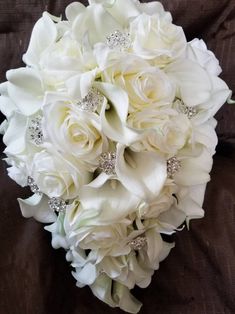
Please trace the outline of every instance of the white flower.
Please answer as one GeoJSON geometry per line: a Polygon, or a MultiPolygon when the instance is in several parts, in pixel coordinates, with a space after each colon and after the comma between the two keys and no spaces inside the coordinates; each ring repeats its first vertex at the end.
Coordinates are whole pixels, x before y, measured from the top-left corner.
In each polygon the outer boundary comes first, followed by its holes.
{"type": "Polygon", "coordinates": [[[160,70],[156,67],[152,67],[146,62],[139,58],[131,56],[126,56],[128,57],[123,58],[117,63],[113,66],[107,68],[103,73],[103,79],[121,87],[125,90],[129,97],[130,105],[129,111],[138,110],[142,110],[146,107],[154,107],[172,103],[174,99],[175,95],[175,87],[174,85],[164,72],[160,70]]]}
{"type": "Polygon", "coordinates": [[[128,123],[131,127],[139,129],[144,131],[142,136],[134,145],[138,150],[141,149],[149,151],[156,151],[173,156],[190,141],[192,131],[191,124],[187,117],[183,114],[179,114],[174,110],[168,107],[164,107],[159,109],[148,109],[131,113],[128,118],[128,123]]]}
{"type": "Polygon", "coordinates": [[[64,154],[62,155],[50,147],[47,151],[45,150],[36,154],[35,155],[32,164],[32,168],[30,174],[35,181],[38,186],[40,191],[44,193],[50,197],[60,197],[66,200],[75,198],[79,195],[79,191],[82,185],[88,183],[90,180],[90,175],[81,163],[75,159],[68,155],[64,154]]]}
{"type": "Polygon", "coordinates": [[[191,60],[197,63],[207,70],[206,71],[212,75],[217,76],[223,71],[219,65],[219,62],[216,58],[213,52],[207,49],[207,47],[204,41],[202,40],[197,39],[193,39],[192,41],[187,44],[187,57],[191,60]]]}
{"type": "Polygon", "coordinates": [[[34,69],[30,68],[18,68],[20,69],[10,70],[7,73],[7,77],[8,81],[7,86],[7,91],[10,98],[14,103],[18,110],[23,114],[29,116],[35,114],[42,107],[45,90],[45,87],[40,72],[34,69]]]}
{"type": "Polygon", "coordinates": [[[164,185],[167,175],[166,166],[166,162],[163,157],[155,152],[141,151],[134,151],[131,147],[127,147],[123,145],[117,144],[116,160],[114,169],[116,174],[107,174],[103,172],[90,183],[89,187],[97,189],[97,192],[93,191],[93,193],[99,193],[99,189],[110,179],[116,179],[131,193],[141,198],[146,201],[150,201],[157,197],[161,190],[164,185]]]}
{"type": "Polygon", "coordinates": [[[71,25],[71,29],[73,37],[80,43],[87,41],[92,48],[97,42],[106,42],[106,37],[112,32],[118,29],[122,29],[122,27],[112,16],[108,11],[106,11],[102,4],[92,4],[88,7],[84,7],[80,5],[71,4],[67,9],[67,16],[71,25]],[[73,15],[70,11],[74,10],[73,15]]]}
{"type": "Polygon", "coordinates": [[[135,18],[130,24],[130,31],[131,37],[133,41],[133,45],[132,49],[135,54],[147,60],[150,60],[160,67],[163,67],[167,64],[184,55],[186,46],[186,39],[183,31],[181,27],[172,24],[172,20],[170,15],[164,15],[158,14],[148,15],[144,13],[135,18]]]}
{"type": "Polygon", "coordinates": [[[38,20],[33,29],[29,45],[27,52],[26,52],[23,57],[23,61],[27,64],[26,65],[36,68],[40,67],[39,66],[40,58],[42,53],[50,47],[50,45],[51,45],[56,42],[58,34],[56,26],[52,18],[52,16],[45,12],[42,17],[38,20]]]}
{"type": "Polygon", "coordinates": [[[190,60],[186,59],[185,60],[177,61],[169,65],[165,69],[165,71],[170,78],[175,82],[177,89],[177,97],[181,99],[185,105],[190,106],[197,106],[196,108],[200,112],[192,119],[198,124],[205,122],[215,114],[224,103],[229,96],[231,92],[225,82],[216,76],[210,74],[203,68],[198,64],[190,60]]]}
{"type": "Polygon", "coordinates": [[[37,221],[45,223],[51,223],[56,221],[57,217],[55,213],[49,208],[48,202],[48,198],[45,196],[41,194],[35,194],[29,198],[24,200],[22,199],[18,199],[18,200],[22,214],[25,218],[35,217],[33,218],[37,220],[37,221]]]}
{"type": "Polygon", "coordinates": [[[98,158],[103,151],[107,150],[107,140],[103,133],[102,134],[100,117],[96,113],[85,111],[79,108],[78,103],[73,103],[68,100],[57,100],[43,107],[44,121],[43,123],[48,140],[60,151],[64,154],[72,155],[81,161],[90,163],[94,165],[98,163],[98,158]],[[54,119],[51,119],[52,115],[54,119]]]}

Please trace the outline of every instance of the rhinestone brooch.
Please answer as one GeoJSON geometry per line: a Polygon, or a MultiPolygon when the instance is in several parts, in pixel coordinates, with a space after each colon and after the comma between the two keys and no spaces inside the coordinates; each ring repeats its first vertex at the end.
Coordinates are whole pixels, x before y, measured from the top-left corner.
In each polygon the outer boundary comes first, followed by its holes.
{"type": "Polygon", "coordinates": [[[80,109],[85,111],[94,112],[96,111],[98,107],[102,105],[104,98],[104,97],[97,89],[93,88],[91,88],[91,89],[88,93],[82,100],[78,102],[78,105],[80,109]]]}
{"type": "Polygon", "coordinates": [[[100,155],[99,164],[99,168],[100,170],[108,175],[115,175],[116,173],[115,169],[116,159],[116,153],[114,152],[105,152],[100,155]]]}
{"type": "Polygon", "coordinates": [[[30,140],[32,142],[36,145],[39,145],[43,143],[42,123],[42,118],[41,116],[37,116],[31,120],[28,127],[30,140]]]}
{"type": "Polygon", "coordinates": [[[55,212],[64,212],[66,210],[67,202],[61,198],[55,197],[53,197],[49,199],[48,204],[51,210],[53,210],[55,212]]]}
{"type": "Polygon", "coordinates": [[[39,189],[39,188],[36,184],[34,180],[31,176],[28,176],[27,181],[27,185],[29,186],[31,191],[36,194],[40,195],[42,194],[39,189]]]}
{"type": "Polygon", "coordinates": [[[131,248],[131,249],[136,250],[141,250],[147,243],[147,238],[143,236],[140,236],[132,240],[129,244],[131,248]]]}
{"type": "Polygon", "coordinates": [[[131,41],[130,34],[128,33],[122,33],[121,31],[117,30],[106,37],[106,42],[109,48],[111,49],[126,50],[130,48],[131,46],[131,41]]]}
{"type": "Polygon", "coordinates": [[[181,103],[180,106],[180,110],[183,114],[188,115],[186,116],[190,119],[194,117],[197,113],[197,111],[195,107],[187,106],[183,103],[181,103]]]}
{"type": "Polygon", "coordinates": [[[167,160],[167,170],[168,176],[169,178],[173,178],[174,174],[179,171],[181,167],[181,163],[180,160],[177,159],[176,156],[174,156],[167,160]]]}

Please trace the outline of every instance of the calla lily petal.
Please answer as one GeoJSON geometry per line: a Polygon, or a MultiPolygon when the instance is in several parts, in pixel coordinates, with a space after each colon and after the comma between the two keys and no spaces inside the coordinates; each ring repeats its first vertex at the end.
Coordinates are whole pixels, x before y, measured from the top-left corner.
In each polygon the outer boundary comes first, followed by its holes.
{"type": "Polygon", "coordinates": [[[22,214],[25,218],[28,218],[33,217],[38,221],[44,223],[50,223],[55,222],[57,217],[55,213],[49,208],[48,202],[48,198],[44,195],[34,194],[34,195],[24,200],[19,198],[18,200],[22,214]]]}
{"type": "Polygon", "coordinates": [[[128,97],[125,91],[119,87],[108,83],[95,83],[94,86],[106,97],[108,101],[108,105],[104,104],[101,111],[101,118],[103,131],[107,137],[113,140],[127,145],[138,139],[139,135],[137,131],[126,126],[126,121],[128,113],[128,109],[129,105],[128,97]]]}
{"type": "Polygon", "coordinates": [[[33,67],[38,68],[41,54],[52,44],[56,41],[57,35],[57,31],[55,23],[54,23],[49,14],[45,12],[35,25],[33,30],[32,33],[31,38],[27,52],[25,53],[23,57],[23,61],[29,66],[33,67]]]}
{"type": "Polygon", "coordinates": [[[181,61],[177,61],[169,65],[165,69],[165,71],[168,75],[175,83],[178,88],[179,97],[181,98],[186,105],[190,106],[194,106],[202,103],[206,101],[210,98],[211,89],[212,85],[209,76],[205,70],[197,64],[192,61],[188,60],[183,60],[181,61]]]}
{"type": "Polygon", "coordinates": [[[116,171],[119,179],[126,188],[132,193],[148,201],[150,201],[157,197],[161,190],[165,182],[167,176],[166,169],[166,163],[164,159],[156,153],[152,152],[134,152],[122,145],[118,144],[117,147],[117,160],[116,171]]]}
{"type": "Polygon", "coordinates": [[[44,92],[43,84],[39,72],[31,68],[21,68],[14,70],[10,70],[7,72],[8,86],[8,92],[9,96],[14,102],[16,106],[23,114],[28,116],[33,114],[37,112],[41,107],[43,102],[44,92]]]}

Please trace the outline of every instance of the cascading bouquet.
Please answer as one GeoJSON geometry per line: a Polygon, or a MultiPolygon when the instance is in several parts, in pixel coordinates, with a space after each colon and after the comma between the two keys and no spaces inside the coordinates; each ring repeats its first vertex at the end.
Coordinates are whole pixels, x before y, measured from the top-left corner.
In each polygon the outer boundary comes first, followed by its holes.
{"type": "Polygon", "coordinates": [[[223,80],[217,77],[221,71],[218,61],[202,40],[196,39],[188,43],[182,28],[173,24],[171,14],[165,11],[159,2],[141,3],[136,0],[90,0],[88,8],[76,1],[66,8],[66,20],[44,13],[34,27],[28,49],[23,57],[26,67],[7,71],[7,81],[0,86],[0,108],[6,119],[1,126],[10,177],[23,187],[28,185],[34,194],[26,200],[18,199],[23,217],[33,217],[42,223],[53,223],[44,228],[52,233],[52,247],[66,249],[66,258],[71,263],[78,288],[89,285],[94,295],[112,307],[118,307],[130,313],[137,313],[142,305],[129,292],[136,285],[143,288],[150,284],[152,275],[175,244],[163,241],[163,234],[171,235],[192,219],[202,217],[204,213],[202,207],[206,184],[209,180],[217,138],[215,131],[216,121],[213,116],[232,93],[223,80]]]}

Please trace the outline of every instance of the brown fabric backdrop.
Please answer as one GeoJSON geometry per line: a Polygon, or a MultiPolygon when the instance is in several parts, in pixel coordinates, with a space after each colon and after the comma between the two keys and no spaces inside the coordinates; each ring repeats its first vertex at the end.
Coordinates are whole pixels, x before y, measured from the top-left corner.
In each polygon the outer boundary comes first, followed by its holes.
{"type": "MultiPolygon", "coordinates": [[[[151,284],[146,290],[136,289],[135,294],[144,302],[141,314],[230,314],[235,313],[235,171],[234,163],[235,151],[235,105],[226,104],[217,115],[219,142],[212,172],[212,179],[207,188],[204,206],[206,213],[205,219],[192,222],[190,232],[184,231],[176,235],[176,246],[166,260],[162,263],[159,271],[155,273],[151,284]]],[[[88,288],[79,289],[75,287],[75,282],[70,273],[70,268],[65,259],[63,250],[55,250],[50,247],[50,234],[43,230],[43,226],[31,219],[22,218],[16,199],[18,197],[28,196],[30,192],[19,187],[7,177],[5,162],[0,162],[0,314],[58,314],[123,313],[117,309],[112,309],[96,299],[88,288]]],[[[223,70],[222,76],[231,88],[235,91],[235,61],[234,57],[235,45],[235,9],[234,0],[162,0],[163,5],[172,12],[175,23],[184,27],[188,40],[197,37],[204,39],[220,60],[223,70]]],[[[58,16],[72,0],[0,0],[0,81],[5,81],[5,73],[8,69],[21,66],[21,56],[27,47],[31,30],[33,25],[45,9],[58,16]]]]}

